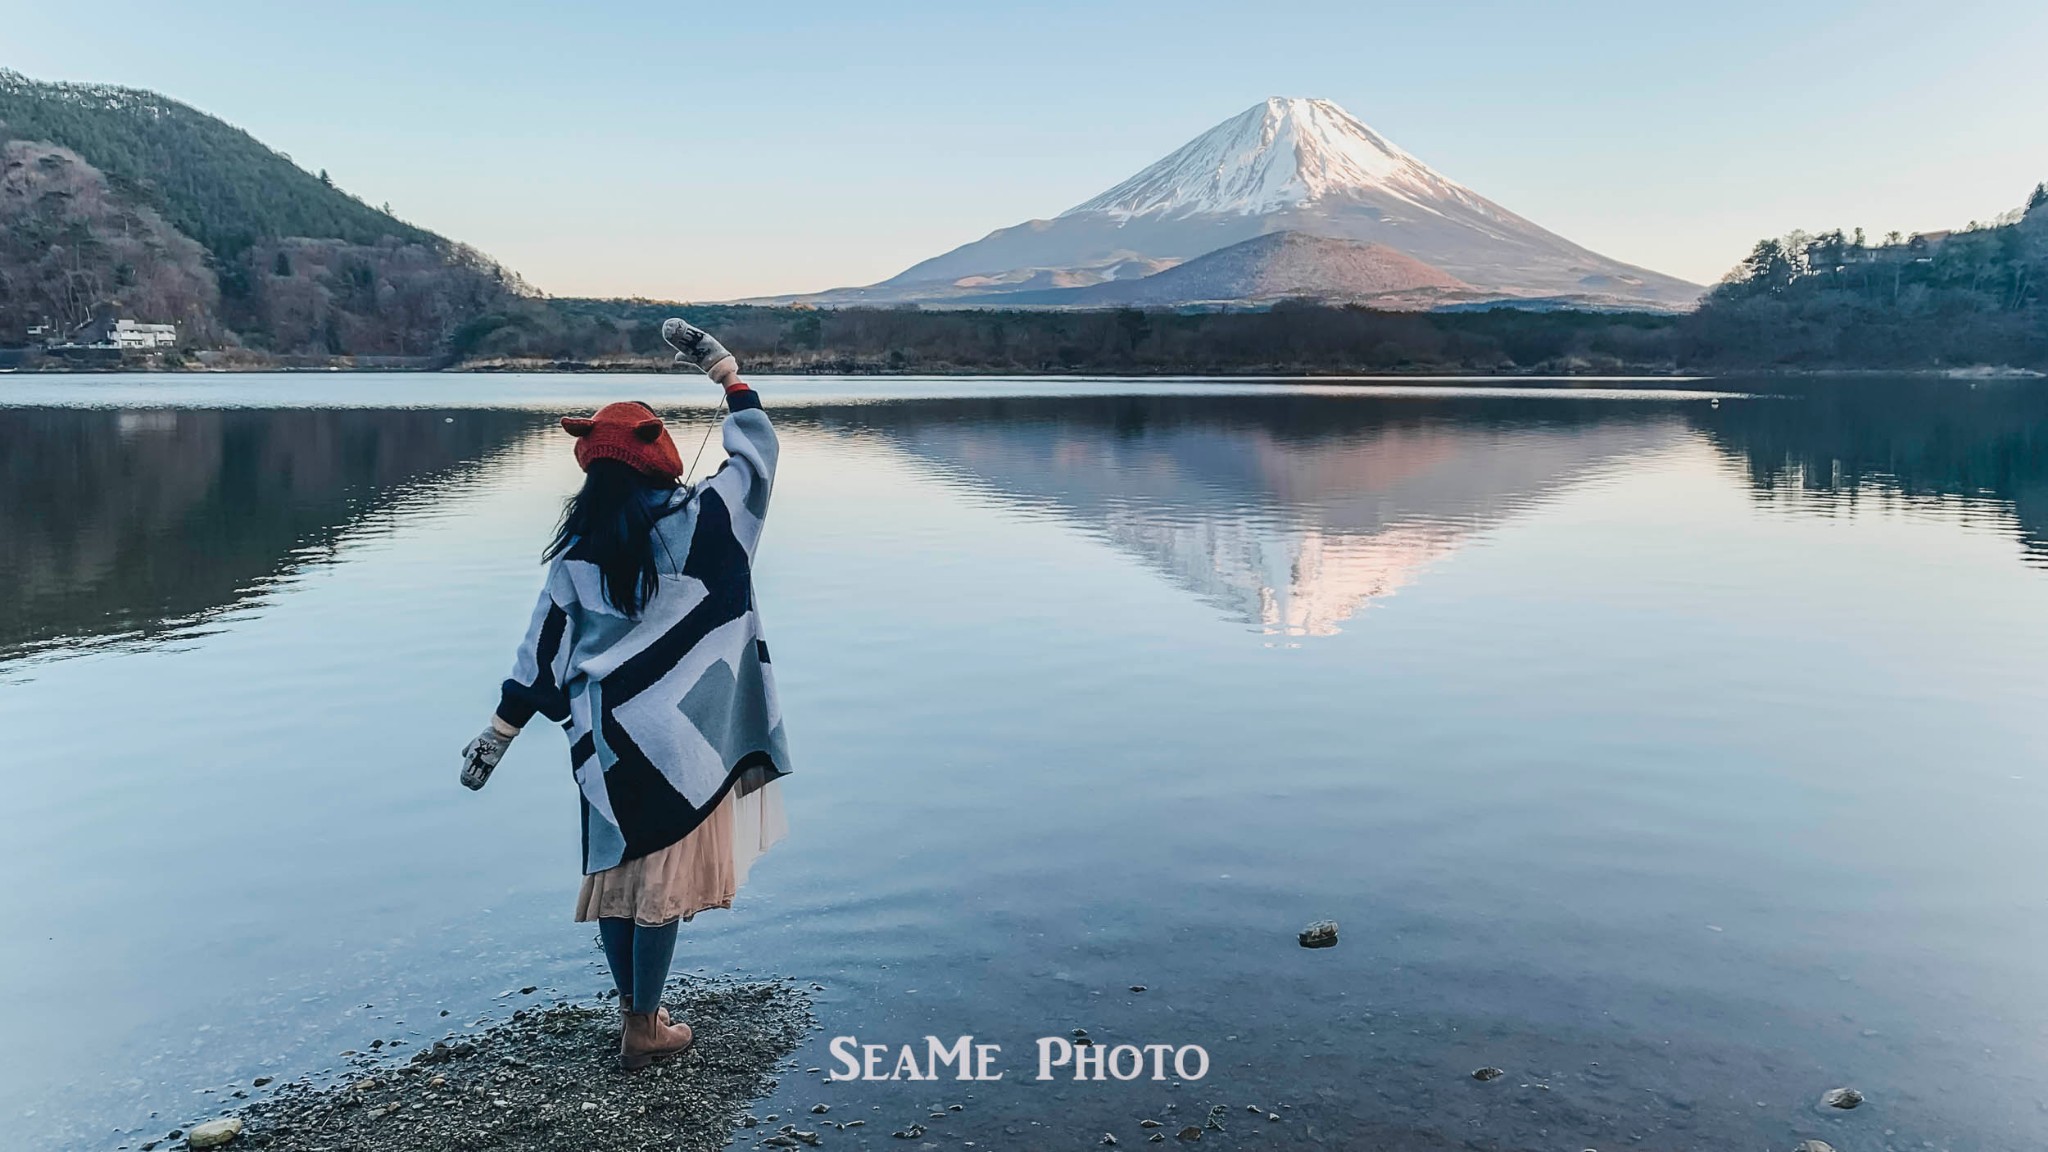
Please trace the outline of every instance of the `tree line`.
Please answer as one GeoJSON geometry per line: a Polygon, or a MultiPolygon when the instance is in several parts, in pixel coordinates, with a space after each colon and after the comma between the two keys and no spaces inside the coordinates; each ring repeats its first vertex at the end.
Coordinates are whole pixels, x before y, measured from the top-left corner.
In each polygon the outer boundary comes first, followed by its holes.
{"type": "Polygon", "coordinates": [[[658,333],[663,318],[680,313],[713,330],[756,371],[833,373],[916,372],[1199,374],[1483,373],[1656,371],[1674,368],[1678,316],[1642,313],[1539,312],[1507,308],[1464,312],[1382,312],[1352,305],[1286,304],[1262,311],[1211,312],[938,310],[687,305],[643,300],[560,299],[522,302],[520,307],[478,317],[457,331],[450,355],[459,362],[485,367],[610,367],[658,365],[667,361],[658,333]]]}
{"type": "Polygon", "coordinates": [[[1868,240],[1861,229],[1762,240],[1686,322],[1687,358],[1720,367],[1916,368],[1990,364],[2048,367],[2048,183],[2036,187],[2022,208],[1993,221],[1951,232],[1868,240]]]}

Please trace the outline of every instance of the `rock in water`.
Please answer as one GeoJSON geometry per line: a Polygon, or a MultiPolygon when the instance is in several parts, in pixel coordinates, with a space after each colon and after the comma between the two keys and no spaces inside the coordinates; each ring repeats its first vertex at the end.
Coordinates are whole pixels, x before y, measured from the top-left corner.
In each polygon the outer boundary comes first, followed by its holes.
{"type": "Polygon", "coordinates": [[[1836,1152],[1833,1146],[1823,1141],[1815,1139],[1809,1139],[1802,1142],[1795,1147],[1794,1152],[1836,1152]]]}
{"type": "Polygon", "coordinates": [[[1823,1094],[1821,1103],[1825,1106],[1841,1109],[1852,1109],[1863,1103],[1864,1097],[1857,1089],[1844,1087],[1832,1089],[1823,1094]]]}
{"type": "Polygon", "coordinates": [[[1474,1079],[1482,1082],[1489,1081],[1499,1078],[1505,1074],[1501,1068],[1488,1066],[1477,1069],[1471,1074],[1474,1079]]]}
{"type": "Polygon", "coordinates": [[[1333,946],[1338,940],[1338,924],[1333,920],[1318,920],[1310,924],[1299,933],[1299,942],[1302,947],[1311,948],[1319,948],[1333,946]]]}
{"type": "Polygon", "coordinates": [[[204,1149],[224,1145],[235,1139],[243,1131],[243,1120],[238,1117],[229,1117],[196,1125],[191,1129],[187,1138],[189,1147],[193,1149],[204,1149]]]}

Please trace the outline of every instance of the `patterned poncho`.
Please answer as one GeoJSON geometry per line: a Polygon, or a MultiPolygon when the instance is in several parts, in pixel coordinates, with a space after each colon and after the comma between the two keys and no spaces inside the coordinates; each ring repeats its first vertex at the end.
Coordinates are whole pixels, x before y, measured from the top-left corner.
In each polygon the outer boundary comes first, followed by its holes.
{"type": "Polygon", "coordinates": [[[669,498],[656,527],[660,584],[637,619],[625,617],[608,605],[599,569],[571,547],[553,562],[497,713],[517,728],[537,712],[564,725],[581,798],[583,870],[591,874],[665,848],[689,834],[730,791],[744,795],[790,770],[769,655],[753,596],[751,574],[777,462],[778,440],[755,392],[742,388],[727,394],[732,411],[722,433],[729,459],[712,477],[669,498]]]}

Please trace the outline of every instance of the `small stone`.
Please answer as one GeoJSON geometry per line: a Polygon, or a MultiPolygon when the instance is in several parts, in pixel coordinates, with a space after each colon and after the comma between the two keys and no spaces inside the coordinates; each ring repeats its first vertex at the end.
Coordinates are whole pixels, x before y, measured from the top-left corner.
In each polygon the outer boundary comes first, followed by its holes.
{"type": "Polygon", "coordinates": [[[434,1075],[428,1082],[429,1088],[439,1088],[444,1087],[448,1084],[447,1077],[440,1075],[434,1075]]]}
{"type": "Polygon", "coordinates": [[[892,1137],[903,1139],[916,1139],[922,1137],[927,1129],[920,1123],[914,1123],[905,1129],[896,1131],[891,1133],[892,1137]]]}
{"type": "Polygon", "coordinates": [[[188,1146],[193,1149],[204,1149],[224,1145],[235,1139],[243,1130],[243,1120],[239,1117],[228,1117],[195,1125],[187,1138],[188,1146]]]}
{"type": "Polygon", "coordinates": [[[373,1078],[367,1078],[355,1083],[352,1088],[356,1091],[369,1091],[380,1087],[380,1082],[373,1078]]]}
{"type": "Polygon", "coordinates": [[[1483,1082],[1494,1080],[1504,1076],[1505,1072],[1500,1068],[1488,1066],[1480,1068],[1471,1073],[1473,1079],[1483,1082]]]}
{"type": "Polygon", "coordinates": [[[1147,1118],[1140,1122],[1140,1127],[1148,1129],[1162,1127],[1162,1123],[1156,1120],[1147,1118]]]}
{"type": "Polygon", "coordinates": [[[1276,1113],[1268,1113],[1265,1118],[1270,1122],[1279,1122],[1282,1118],[1276,1113]]]}
{"type": "Polygon", "coordinates": [[[793,1148],[797,1146],[797,1141],[790,1136],[778,1134],[767,1137],[762,1141],[763,1145],[771,1147],[788,1148],[793,1148]]]}
{"type": "Polygon", "coordinates": [[[1165,1138],[1164,1133],[1155,1132],[1148,1137],[1149,1142],[1163,1142],[1165,1138]]]}
{"type": "Polygon", "coordinates": [[[958,1112],[964,1110],[964,1106],[959,1104],[952,1104],[947,1106],[948,1111],[958,1112]]]}
{"type": "Polygon", "coordinates": [[[586,1101],[581,1104],[581,1110],[585,1112],[593,1112],[597,1111],[599,1106],[595,1102],[586,1101]]]}
{"type": "Polygon", "coordinates": [[[1078,1038],[1089,1036],[1088,1035],[1087,1029],[1078,1027],[1072,1030],[1072,1035],[1078,1038]]]}
{"type": "Polygon", "coordinates": [[[1801,1141],[1795,1148],[1793,1152],[1836,1152],[1833,1146],[1823,1141],[1815,1139],[1801,1141]]]}
{"type": "Polygon", "coordinates": [[[1298,938],[1301,946],[1307,948],[1320,948],[1334,946],[1338,939],[1338,924],[1333,920],[1319,920],[1311,923],[1301,931],[1298,938]]]}
{"type": "Polygon", "coordinates": [[[798,1130],[791,1133],[796,1139],[808,1145],[817,1146],[822,1145],[822,1138],[818,1132],[798,1130]]]}
{"type": "Polygon", "coordinates": [[[1117,1138],[1111,1133],[1104,1133],[1099,1141],[1100,1145],[1111,1146],[1118,1144],[1117,1138]]]}
{"type": "Polygon", "coordinates": [[[381,1039],[371,1041],[370,1048],[373,1050],[381,1049],[384,1045],[385,1042],[381,1039]]]}
{"type": "Polygon", "coordinates": [[[525,986],[519,991],[523,995],[531,995],[537,990],[537,986],[525,986]]]}
{"type": "Polygon", "coordinates": [[[1180,1130],[1177,1134],[1178,1138],[1185,1141],[1198,1141],[1202,1139],[1203,1131],[1201,1127],[1193,1125],[1188,1125],[1180,1130]]]}
{"type": "Polygon", "coordinates": [[[259,1088],[266,1086],[273,1082],[273,1077],[267,1076],[258,1076],[252,1082],[252,1086],[259,1088]]]}
{"type": "Polygon", "coordinates": [[[1130,991],[1136,993],[1141,993],[1147,991],[1147,986],[1140,984],[1134,984],[1130,986],[1130,991]]]}
{"type": "Polygon", "coordinates": [[[824,1114],[830,1111],[829,1105],[824,1103],[817,1103],[809,1110],[814,1114],[824,1114]]]}
{"type": "Polygon", "coordinates": [[[1863,1093],[1853,1088],[1844,1087],[1828,1090],[1821,1099],[1822,1105],[1839,1109],[1852,1109],[1860,1105],[1864,1100],[1863,1093]]]}

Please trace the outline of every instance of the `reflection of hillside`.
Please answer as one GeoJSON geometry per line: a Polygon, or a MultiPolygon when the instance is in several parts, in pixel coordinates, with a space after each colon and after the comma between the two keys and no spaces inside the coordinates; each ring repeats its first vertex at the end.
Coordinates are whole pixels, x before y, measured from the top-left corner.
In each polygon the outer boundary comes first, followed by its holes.
{"type": "Polygon", "coordinates": [[[859,428],[1008,501],[1041,508],[1100,534],[1214,605],[1274,635],[1328,635],[1372,599],[1392,593],[1469,535],[1604,462],[1666,441],[1684,428],[1668,406],[1549,400],[1414,400],[1299,394],[1267,397],[950,400],[819,411],[826,425],[859,428]]]}
{"type": "Polygon", "coordinates": [[[2048,387],[2037,381],[1990,382],[1857,380],[1806,384],[1784,399],[1691,410],[1693,419],[1720,448],[1743,463],[1759,499],[1795,501],[1812,508],[1850,507],[1869,496],[1915,504],[1939,501],[1965,519],[1991,519],[2016,535],[2030,562],[2048,565],[2048,387]]]}
{"type": "Polygon", "coordinates": [[[478,411],[232,410],[118,412],[75,409],[0,409],[0,440],[7,454],[0,466],[0,660],[45,647],[115,636],[152,634],[235,604],[401,490],[495,451],[537,423],[535,414],[478,411]]]}

